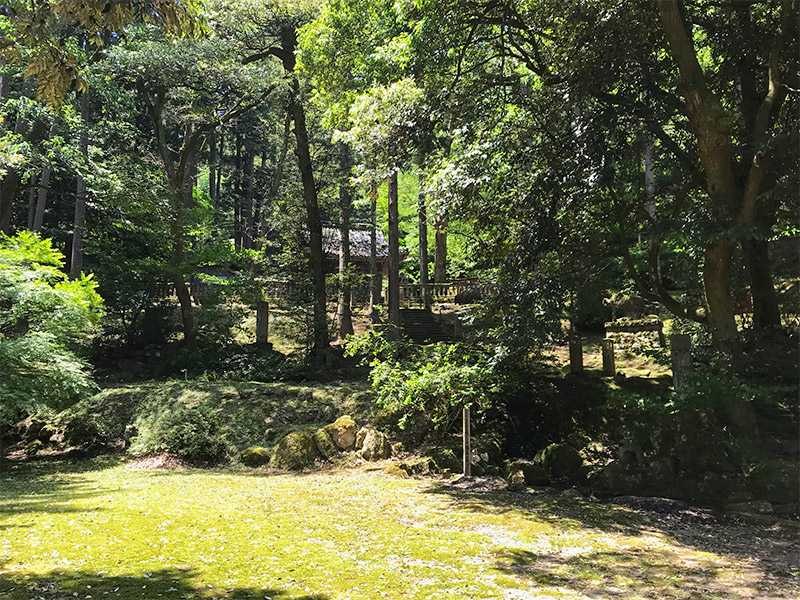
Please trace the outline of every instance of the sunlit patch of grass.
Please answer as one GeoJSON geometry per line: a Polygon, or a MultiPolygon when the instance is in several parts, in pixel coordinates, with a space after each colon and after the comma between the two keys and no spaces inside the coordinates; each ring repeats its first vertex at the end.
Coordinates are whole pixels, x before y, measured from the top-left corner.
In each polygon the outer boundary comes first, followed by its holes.
{"type": "MultiPolygon", "coordinates": [[[[466,599],[588,598],[609,586],[621,598],[743,597],[737,587],[744,572],[750,585],[758,579],[746,560],[697,551],[672,539],[642,517],[622,508],[544,494],[462,493],[425,480],[393,478],[380,472],[352,469],[300,475],[267,475],[257,472],[210,470],[136,471],[108,459],[88,463],[31,466],[0,476],[0,598],[15,600],[34,598],[269,598],[273,600],[466,599]]],[[[772,589],[788,598],[799,589],[789,580],[773,582],[772,589]]]]}

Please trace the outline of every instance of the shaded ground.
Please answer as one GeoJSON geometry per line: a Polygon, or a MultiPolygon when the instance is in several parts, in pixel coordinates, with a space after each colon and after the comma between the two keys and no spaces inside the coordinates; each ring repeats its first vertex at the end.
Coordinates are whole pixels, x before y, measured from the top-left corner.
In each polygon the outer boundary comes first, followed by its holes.
{"type": "Polygon", "coordinates": [[[376,470],[344,470],[302,475],[264,475],[257,471],[170,470],[166,471],[131,470],[105,458],[74,465],[51,463],[21,467],[0,477],[0,598],[271,598],[275,600],[415,599],[648,598],[796,598],[800,590],[797,529],[785,524],[765,528],[716,518],[708,512],[684,508],[633,508],[572,499],[550,491],[507,493],[491,480],[471,483],[391,478],[376,470]]]}

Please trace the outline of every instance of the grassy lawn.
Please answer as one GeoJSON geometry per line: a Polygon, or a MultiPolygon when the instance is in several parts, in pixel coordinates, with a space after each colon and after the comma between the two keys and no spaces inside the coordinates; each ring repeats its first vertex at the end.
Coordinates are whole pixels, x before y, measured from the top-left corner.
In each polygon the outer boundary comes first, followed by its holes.
{"type": "Polygon", "coordinates": [[[269,475],[256,471],[207,470],[135,471],[107,458],[84,463],[42,463],[16,467],[0,477],[0,599],[107,598],[251,598],[279,600],[439,599],[618,598],[796,598],[800,588],[797,530],[717,521],[706,514],[667,515],[661,520],[620,506],[570,499],[553,492],[506,493],[465,489],[445,481],[392,478],[377,470],[353,469],[298,475],[269,475]]]}

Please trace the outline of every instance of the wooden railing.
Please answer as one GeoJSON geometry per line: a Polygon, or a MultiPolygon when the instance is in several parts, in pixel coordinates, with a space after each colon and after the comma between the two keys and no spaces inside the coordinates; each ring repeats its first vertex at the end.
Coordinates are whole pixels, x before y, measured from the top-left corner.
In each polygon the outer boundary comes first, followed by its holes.
{"type": "MultiPolygon", "coordinates": [[[[465,304],[479,301],[491,293],[491,285],[477,280],[454,280],[446,283],[431,283],[427,284],[428,293],[432,302],[452,302],[462,300],[465,304]]],[[[424,286],[420,284],[401,284],[400,289],[400,296],[401,304],[407,305],[424,304],[424,286]]]]}

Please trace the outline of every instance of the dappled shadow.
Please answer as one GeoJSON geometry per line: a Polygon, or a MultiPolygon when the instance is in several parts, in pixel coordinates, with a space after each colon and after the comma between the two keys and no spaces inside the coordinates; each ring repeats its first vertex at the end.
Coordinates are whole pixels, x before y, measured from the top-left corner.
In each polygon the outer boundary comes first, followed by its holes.
{"type": "MultiPolygon", "coordinates": [[[[783,586],[797,594],[800,590],[800,527],[795,523],[783,522],[772,525],[756,524],[718,515],[709,510],[690,507],[682,503],[661,501],[645,507],[628,507],[612,503],[566,497],[551,489],[516,493],[499,491],[466,491],[447,484],[431,486],[428,492],[447,496],[457,509],[488,514],[514,513],[532,521],[562,527],[568,531],[579,525],[588,540],[595,536],[613,534],[635,538],[650,537],[670,546],[670,551],[629,548],[614,551],[562,556],[557,553],[541,555],[510,547],[498,559],[499,569],[525,573],[536,581],[553,579],[552,585],[583,584],[582,572],[591,573],[599,582],[627,568],[627,575],[619,575],[638,581],[651,577],[651,586],[668,585],[669,572],[686,572],[689,558],[696,551],[705,552],[715,560],[684,577],[693,587],[695,595],[662,596],[672,598],[705,597],[699,592],[717,580],[713,570],[736,564],[747,565],[748,579],[779,589],[783,586]]],[[[757,597],[734,595],[722,590],[720,597],[757,597]]],[[[639,597],[631,592],[611,595],[621,597],[639,597]]]]}
{"type": "Polygon", "coordinates": [[[537,584],[569,589],[591,598],[606,598],[611,597],[623,599],[655,598],[672,599],[717,598],[721,599],[754,598],[795,598],[800,582],[797,576],[787,572],[764,572],[751,566],[733,567],[711,557],[701,557],[658,548],[630,548],[616,551],[590,551],[574,555],[545,554],[541,555],[523,550],[508,550],[497,554],[497,568],[518,578],[530,580],[537,584]]]}
{"type": "Polygon", "coordinates": [[[116,460],[98,460],[79,463],[66,461],[18,464],[0,474],[0,516],[28,513],[73,513],[104,510],[100,507],[91,507],[81,500],[89,500],[103,495],[103,491],[89,485],[85,482],[71,476],[76,474],[105,469],[120,463],[116,460]]]}
{"type": "Polygon", "coordinates": [[[232,586],[216,587],[205,584],[191,567],[177,566],[153,572],[145,572],[135,575],[109,575],[78,571],[58,571],[42,576],[19,572],[14,575],[0,573],[0,596],[5,600],[27,600],[34,598],[45,600],[60,600],[66,598],[120,598],[126,600],[151,600],[159,597],[194,600],[209,600],[213,598],[222,598],[237,600],[329,600],[329,596],[323,594],[295,593],[269,586],[232,586]]]}

